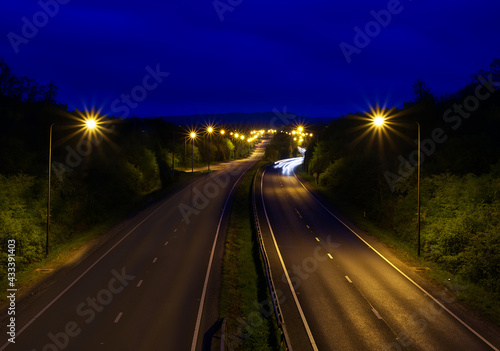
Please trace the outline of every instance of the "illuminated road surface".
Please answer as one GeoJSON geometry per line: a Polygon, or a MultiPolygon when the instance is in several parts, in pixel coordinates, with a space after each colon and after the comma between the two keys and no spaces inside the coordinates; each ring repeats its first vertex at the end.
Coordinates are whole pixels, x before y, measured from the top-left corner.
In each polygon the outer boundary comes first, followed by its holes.
{"type": "MultiPolygon", "coordinates": [[[[2,344],[0,349],[29,351],[80,350],[201,350],[204,335],[218,318],[218,297],[220,282],[220,266],[227,223],[228,207],[224,213],[226,201],[235,183],[248,168],[262,157],[264,146],[262,145],[251,158],[233,162],[222,171],[212,173],[197,180],[161,202],[157,203],[115,228],[116,233],[109,241],[76,266],[59,275],[52,286],[17,304],[17,327],[18,333],[15,344],[2,344]]],[[[2,328],[2,335],[6,336],[4,324],[2,328]]]]}
{"type": "Polygon", "coordinates": [[[380,255],[362,240],[374,241],[364,234],[360,238],[349,228],[359,231],[351,224],[347,227],[332,215],[335,209],[327,210],[308,192],[293,174],[292,169],[301,162],[300,158],[280,162],[266,169],[263,178],[258,179],[257,196],[258,212],[276,287],[284,294],[280,300],[285,322],[294,350],[491,350],[498,346],[498,334],[491,330],[483,330],[483,324],[467,320],[467,314],[462,311],[455,312],[454,297],[445,290],[436,290],[429,297],[421,285],[423,280],[414,271],[397,260],[383,245],[375,244],[380,255]],[[448,312],[456,314],[456,318],[448,312]]]}

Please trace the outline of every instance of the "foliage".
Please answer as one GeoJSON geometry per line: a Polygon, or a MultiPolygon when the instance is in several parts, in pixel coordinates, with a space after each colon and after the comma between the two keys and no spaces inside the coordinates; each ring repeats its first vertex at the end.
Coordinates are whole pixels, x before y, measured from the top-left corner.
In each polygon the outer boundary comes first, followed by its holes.
{"type": "MultiPolygon", "coordinates": [[[[69,127],[63,124],[73,124],[85,114],[77,110],[69,112],[66,106],[56,101],[59,88],[52,81],[43,86],[30,78],[16,76],[4,60],[0,58],[0,154],[0,239],[2,243],[1,256],[5,258],[6,239],[17,239],[17,260],[19,269],[30,263],[40,260],[45,254],[48,150],[49,129],[52,124],[57,123],[52,130],[52,164],[50,248],[52,248],[107,220],[112,216],[134,208],[137,202],[154,192],[171,185],[177,177],[172,174],[172,153],[177,167],[184,165],[191,166],[192,156],[191,142],[186,139],[186,128],[178,127],[159,118],[129,118],[122,120],[111,117],[102,120],[103,134],[96,138],[90,139],[75,127],[69,127]]],[[[210,141],[210,162],[214,163],[242,157],[250,152],[249,144],[236,141],[237,147],[227,138],[213,136],[210,141]]],[[[194,142],[194,162],[196,167],[206,164],[207,148],[206,139],[199,137],[194,142]]]]}
{"type": "Polygon", "coordinates": [[[2,247],[1,257],[2,269],[0,276],[6,273],[7,254],[3,248],[7,248],[7,240],[12,239],[16,240],[16,263],[20,268],[41,258],[43,254],[43,248],[45,236],[44,226],[45,222],[46,207],[46,203],[40,200],[43,193],[44,183],[31,176],[21,174],[8,177],[0,175],[0,213],[0,240],[2,247]]]}
{"type": "MultiPolygon", "coordinates": [[[[424,257],[439,264],[448,271],[480,285],[493,293],[500,292],[500,179],[500,141],[497,134],[500,124],[500,92],[496,91],[459,125],[447,124],[443,117],[448,109],[462,102],[475,91],[476,83],[469,84],[455,93],[436,97],[432,95],[430,87],[419,79],[412,85],[415,95],[415,101],[406,103],[403,110],[393,109],[391,115],[396,116],[392,125],[377,136],[378,130],[368,130],[366,116],[350,115],[335,119],[319,133],[319,138],[308,148],[303,167],[311,175],[318,173],[320,184],[343,203],[364,212],[369,219],[392,231],[395,238],[416,248],[417,218],[417,186],[416,161],[412,164],[410,154],[416,154],[414,129],[403,128],[403,125],[416,126],[415,121],[420,122],[422,139],[427,149],[423,155],[420,196],[421,200],[421,244],[424,257]],[[430,148],[428,139],[437,128],[442,128],[447,140],[430,148]],[[399,177],[399,181],[389,187],[388,181],[399,177]],[[386,178],[388,172],[392,173],[393,178],[386,178]]],[[[498,74],[498,60],[494,60],[492,74],[498,74]]]]}

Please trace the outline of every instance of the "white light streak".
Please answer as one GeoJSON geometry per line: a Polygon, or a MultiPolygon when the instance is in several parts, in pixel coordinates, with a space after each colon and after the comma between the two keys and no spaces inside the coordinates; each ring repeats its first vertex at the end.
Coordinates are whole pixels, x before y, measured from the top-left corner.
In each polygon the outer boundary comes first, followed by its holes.
{"type": "Polygon", "coordinates": [[[295,157],[297,158],[292,158],[281,160],[275,162],[274,168],[281,168],[282,170],[282,174],[285,175],[292,175],[295,168],[303,163],[304,158],[302,157],[295,157]]]}

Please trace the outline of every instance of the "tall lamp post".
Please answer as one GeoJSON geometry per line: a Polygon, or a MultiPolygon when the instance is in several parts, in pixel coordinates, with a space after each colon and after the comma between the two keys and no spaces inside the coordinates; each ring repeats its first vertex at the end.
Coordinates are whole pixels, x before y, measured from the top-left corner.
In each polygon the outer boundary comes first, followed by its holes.
{"type": "MultiPolygon", "coordinates": [[[[52,141],[53,127],[57,125],[79,125],[77,124],[52,123],[49,129],[49,148],[48,171],[48,189],[47,206],[46,241],[46,256],[48,256],[49,252],[50,223],[51,201],[51,184],[52,146],[52,141]]],[[[84,128],[88,130],[92,130],[96,128],[97,124],[96,120],[92,118],[89,118],[84,121],[84,128]]]]}
{"type": "Polygon", "coordinates": [[[184,168],[187,170],[187,143],[188,137],[183,138],[185,139],[185,145],[184,152],[185,150],[184,161],[184,168]]]}
{"type": "Polygon", "coordinates": [[[196,137],[196,132],[192,131],[194,132],[190,132],[190,135],[189,135],[192,141],[192,174],[194,171],[194,141],[196,137]]]}
{"type": "MultiPolygon", "coordinates": [[[[421,252],[420,235],[420,188],[421,166],[421,128],[419,123],[415,121],[417,125],[417,139],[418,137],[417,148],[418,155],[417,164],[417,254],[419,257],[421,252]]],[[[373,118],[373,124],[377,127],[383,127],[385,124],[385,117],[378,115],[373,118]]]]}
{"type": "Polygon", "coordinates": [[[213,131],[214,131],[213,127],[209,126],[207,128],[208,147],[207,150],[207,162],[208,172],[210,169],[210,138],[213,131]]]}

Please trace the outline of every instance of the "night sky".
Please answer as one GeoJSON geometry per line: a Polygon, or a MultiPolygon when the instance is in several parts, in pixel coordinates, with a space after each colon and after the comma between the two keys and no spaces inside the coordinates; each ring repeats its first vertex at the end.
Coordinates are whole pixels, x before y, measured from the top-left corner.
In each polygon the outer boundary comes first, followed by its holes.
{"type": "Polygon", "coordinates": [[[338,116],[349,112],[366,111],[369,104],[400,105],[413,99],[411,84],[418,78],[424,79],[435,94],[452,93],[471,81],[471,74],[487,68],[494,58],[500,58],[500,3],[496,1],[430,1],[426,0],[334,1],[191,0],[161,1],[45,0],[39,1],[16,0],[4,3],[1,13],[1,28],[0,54],[16,75],[32,77],[44,85],[53,79],[61,88],[57,101],[68,104],[69,109],[97,106],[104,113],[121,117],[136,116],[140,117],[233,112],[260,112],[285,109],[296,114],[313,117],[338,116]]]}

